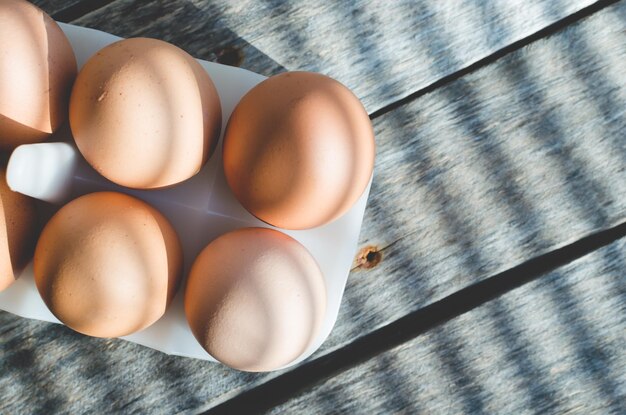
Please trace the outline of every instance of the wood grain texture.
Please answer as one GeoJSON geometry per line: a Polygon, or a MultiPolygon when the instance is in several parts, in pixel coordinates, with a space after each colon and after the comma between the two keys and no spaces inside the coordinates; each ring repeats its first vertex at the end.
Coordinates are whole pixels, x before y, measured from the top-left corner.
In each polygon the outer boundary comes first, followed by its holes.
{"type": "Polygon", "coordinates": [[[349,279],[336,326],[316,357],[344,346],[359,337],[469,285],[539,255],[626,220],[626,77],[626,34],[623,30],[626,3],[620,2],[551,37],[538,42],[374,120],[378,147],[376,171],[361,238],[361,247],[377,247],[383,259],[372,269],[355,269],[349,279]]]}
{"type": "MultiPolygon", "coordinates": [[[[394,319],[498,271],[625,218],[625,144],[624,13],[624,1],[548,39],[537,42],[481,70],[380,117],[375,121],[379,150],[375,179],[361,242],[382,249],[382,261],[370,270],[356,270],[350,277],[337,326],[318,356],[394,319]]],[[[0,401],[0,412],[100,412],[104,410],[159,413],[198,412],[276,375],[253,375],[232,371],[219,365],[165,355],[121,340],[98,340],[80,336],[60,326],[30,321],[0,313],[0,395],[8,397],[0,401]]],[[[230,29],[225,19],[209,20],[210,12],[188,2],[139,5],[135,3],[117,2],[103,10],[84,17],[110,19],[111,31],[126,36],[123,21],[133,22],[137,15],[151,22],[140,34],[191,43],[208,56],[234,44],[257,52],[254,65],[282,70],[282,65],[230,29]],[[196,12],[207,24],[186,26],[175,19],[193,19],[196,12]],[[220,45],[210,38],[225,33],[233,38],[220,45]],[[161,15],[168,7],[185,11],[161,15]]],[[[438,29],[440,46],[447,42],[444,27],[454,30],[454,24],[444,21],[438,29]]]]}
{"type": "Polygon", "coordinates": [[[30,2],[36,5],[50,15],[53,15],[64,9],[82,2],[84,2],[87,0],[30,0],[30,2]]]}
{"type": "Polygon", "coordinates": [[[75,333],[63,326],[18,318],[0,311],[0,413],[7,414],[36,413],[46,414],[63,413],[141,413],[168,414],[185,412],[195,413],[210,399],[228,392],[232,388],[256,381],[264,375],[252,375],[228,369],[221,365],[198,360],[171,356],[122,340],[105,340],[86,337],[75,333]]]}
{"type": "Polygon", "coordinates": [[[471,284],[524,261],[626,220],[626,46],[626,33],[623,28],[626,3],[622,1],[549,38],[540,41],[374,120],[378,149],[373,184],[361,236],[361,247],[376,246],[383,259],[372,269],[356,268],[349,278],[337,324],[323,347],[331,349],[471,284]]]}
{"type": "Polygon", "coordinates": [[[626,339],[626,281],[623,276],[626,265],[626,239],[622,239],[442,325],[404,344],[322,383],[316,387],[272,410],[272,414],[296,413],[301,414],[407,413],[444,414],[454,413],[527,414],[535,413],[602,414],[626,414],[626,354],[623,349],[626,339]]]}
{"type": "Polygon", "coordinates": [[[461,315],[471,311],[511,291],[561,268],[575,260],[592,253],[621,239],[626,239],[626,221],[618,226],[590,235],[558,249],[531,259],[454,293],[440,300],[407,314],[401,318],[353,340],[343,347],[332,351],[300,365],[297,370],[286,372],[264,383],[243,392],[236,397],[214,407],[205,414],[222,414],[260,412],[269,410],[329,378],[361,364],[411,340],[461,315]]]}
{"type": "Polygon", "coordinates": [[[242,54],[241,66],[259,73],[269,75],[285,70],[309,70],[322,72],[336,78],[352,89],[371,113],[532,33],[594,2],[590,0],[556,2],[548,0],[514,1],[491,0],[476,2],[450,0],[442,2],[422,1],[387,1],[379,0],[339,2],[281,1],[270,0],[218,1],[181,0],[176,2],[125,0],[119,1],[79,19],[74,23],[104,30],[122,36],[154,36],[175,43],[199,58],[210,59],[233,48],[242,54]]]}

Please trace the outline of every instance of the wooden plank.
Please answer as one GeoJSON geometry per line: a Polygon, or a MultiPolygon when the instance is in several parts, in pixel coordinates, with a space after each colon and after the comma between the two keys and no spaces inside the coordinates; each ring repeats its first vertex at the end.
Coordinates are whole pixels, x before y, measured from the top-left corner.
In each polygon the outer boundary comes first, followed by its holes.
{"type": "MultiPolygon", "coordinates": [[[[537,43],[375,120],[379,144],[377,173],[361,242],[384,248],[382,261],[369,271],[358,270],[351,276],[340,318],[333,334],[318,356],[384,324],[482,278],[586,234],[624,219],[624,135],[624,36],[618,15],[625,12],[621,2],[550,38],[537,43]],[[564,116],[572,125],[561,125],[564,116]]],[[[168,356],[123,341],[88,339],[61,327],[15,318],[0,312],[0,389],[7,398],[0,405],[3,412],[36,411],[46,407],[70,412],[107,409],[144,412],[157,408],[165,412],[195,411],[217,403],[277,375],[237,373],[218,365],[168,356]]]]}
{"type": "Polygon", "coordinates": [[[57,13],[70,7],[86,1],[87,0],[30,0],[30,2],[36,5],[53,17],[57,13]]]}
{"type": "Polygon", "coordinates": [[[333,348],[482,279],[541,254],[626,220],[626,76],[626,33],[623,29],[626,2],[617,3],[549,38],[544,39],[374,120],[378,147],[375,175],[361,235],[361,247],[374,246],[383,259],[372,269],[356,268],[349,278],[338,322],[323,348],[333,348]]]}
{"type": "Polygon", "coordinates": [[[214,363],[192,359],[172,356],[121,340],[98,339],[80,335],[63,326],[19,318],[4,312],[0,313],[0,413],[14,414],[25,413],[167,413],[196,412],[210,400],[237,388],[260,381],[268,375],[262,374],[258,375],[239,372],[214,363]]]}
{"type": "Polygon", "coordinates": [[[274,414],[293,413],[516,413],[575,413],[579,414],[626,413],[626,353],[622,350],[626,340],[626,281],[623,276],[626,263],[626,239],[622,239],[425,333],[417,338],[328,380],[270,411],[274,414]]]}
{"type": "Polygon", "coordinates": [[[234,398],[211,408],[206,414],[258,413],[275,407],[332,376],[357,366],[413,339],[461,315],[471,311],[513,290],[563,267],[573,261],[609,245],[622,238],[626,238],[626,222],[608,230],[596,233],[548,253],[541,255],[480,282],[460,290],[447,297],[404,316],[380,328],[353,340],[350,344],[302,364],[295,370],[283,373],[265,383],[245,391],[234,398]]]}
{"type": "Polygon", "coordinates": [[[216,59],[217,55],[226,56],[229,61],[236,62],[240,53],[242,67],[267,75],[286,70],[310,70],[323,72],[339,80],[355,91],[371,113],[466,66],[591,4],[594,0],[580,0],[557,3],[549,0],[530,0],[472,2],[453,0],[442,2],[385,1],[325,2],[316,4],[306,1],[283,2],[270,0],[261,2],[250,0],[234,2],[223,0],[207,2],[188,1],[164,2],[160,1],[118,0],[110,5],[75,21],[74,23],[104,30],[124,37],[137,36],[157,37],[181,46],[195,56],[204,59],[216,59]]]}

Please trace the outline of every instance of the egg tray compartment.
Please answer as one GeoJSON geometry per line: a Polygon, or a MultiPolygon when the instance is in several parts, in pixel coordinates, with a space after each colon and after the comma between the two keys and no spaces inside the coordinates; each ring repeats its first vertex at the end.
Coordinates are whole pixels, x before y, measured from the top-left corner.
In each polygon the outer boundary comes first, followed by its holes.
{"type": "MultiPolygon", "coordinates": [[[[177,230],[183,246],[185,279],[197,254],[211,241],[220,235],[238,228],[254,226],[274,228],[249,214],[235,198],[226,183],[222,167],[221,149],[224,129],[233,109],[246,92],[266,78],[264,76],[239,68],[198,60],[211,77],[217,89],[222,105],[222,131],[217,149],[209,161],[197,175],[178,185],[166,189],[142,191],[125,188],[109,182],[93,170],[82,157],[73,144],[45,143],[23,146],[13,153],[6,176],[13,182],[19,184],[18,188],[33,189],[35,194],[46,194],[46,188],[62,188],[70,193],[65,200],[87,193],[104,190],[114,190],[135,196],[149,203],[163,213],[177,230]],[[29,163],[37,165],[37,169],[27,169],[29,163]],[[19,160],[18,150],[24,154],[24,160],[19,160]]],[[[331,223],[314,229],[294,231],[279,229],[297,240],[306,247],[319,264],[325,280],[327,296],[327,309],[320,333],[305,352],[287,367],[297,363],[314,353],[329,335],[336,320],[341,300],[355,253],[371,182],[354,206],[344,215],[331,223]]],[[[200,345],[193,336],[185,318],[183,303],[184,281],[164,316],[150,327],[122,338],[169,354],[215,361],[200,345]]],[[[59,323],[42,301],[35,286],[31,261],[14,284],[0,294],[0,309],[28,318],[59,323]]],[[[74,50],[79,69],[93,53],[121,38],[101,31],[60,23],[74,50]]]]}

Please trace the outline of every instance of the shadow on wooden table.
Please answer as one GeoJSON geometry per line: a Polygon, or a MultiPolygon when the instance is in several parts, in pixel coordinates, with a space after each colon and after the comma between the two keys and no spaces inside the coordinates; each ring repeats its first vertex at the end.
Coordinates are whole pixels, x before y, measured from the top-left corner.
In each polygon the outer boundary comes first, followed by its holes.
{"type": "MultiPolygon", "coordinates": [[[[606,200],[610,184],[587,169],[587,160],[571,150],[561,119],[554,109],[562,104],[545,94],[545,83],[524,59],[513,57],[502,62],[499,80],[515,90],[516,100],[527,114],[546,107],[546,113],[537,122],[519,127],[528,130],[528,137],[548,147],[556,170],[552,173],[562,177],[572,203],[580,206],[581,214],[577,219],[588,221],[592,227],[606,227],[607,217],[597,207],[598,200],[606,200]]],[[[532,199],[526,198],[524,189],[516,185],[517,174],[509,160],[516,154],[509,154],[498,146],[498,139],[490,135],[489,123],[495,121],[480,115],[469,117],[483,102],[469,82],[462,78],[455,81],[453,87],[441,90],[462,134],[461,138],[478,142],[474,148],[484,163],[493,173],[489,179],[499,182],[493,187],[506,190],[498,195],[506,205],[507,215],[513,223],[523,224],[533,236],[533,244],[547,247],[551,245],[551,235],[545,232],[545,224],[532,199]]],[[[404,163],[414,165],[414,176],[425,184],[450,238],[465,251],[461,265],[464,273],[478,275],[491,259],[486,258],[480,241],[472,231],[472,223],[463,222],[466,213],[459,211],[464,205],[453,182],[445,178],[445,167],[434,163],[431,157],[428,136],[421,136],[413,152],[403,151],[404,163]]],[[[565,282],[568,276],[557,273],[548,291],[554,313],[559,316],[561,324],[555,328],[572,347],[582,372],[596,383],[605,400],[618,403],[620,398],[619,382],[609,373],[610,359],[593,339],[599,338],[596,328],[585,323],[585,312],[577,306],[576,297],[565,282]]],[[[506,342],[500,345],[511,353],[522,386],[527,390],[533,408],[552,410],[558,409],[555,387],[550,383],[550,374],[543,372],[533,353],[532,339],[524,337],[513,310],[496,298],[487,304],[499,337],[506,342]]],[[[456,379],[464,412],[484,412],[487,406],[486,395],[480,384],[475,384],[471,363],[458,354],[463,339],[441,329],[430,337],[448,378],[456,379]]],[[[591,77],[573,71],[576,81],[582,84],[590,103],[609,125],[615,109],[622,106],[610,81],[600,70],[591,77]]],[[[604,57],[586,43],[585,33],[577,33],[578,36],[560,44],[556,53],[565,57],[570,68],[580,67],[592,56],[598,61],[604,57]]],[[[401,386],[407,382],[399,372],[388,373],[375,373],[382,388],[399,401],[407,399],[401,386]]],[[[395,235],[387,238],[403,245],[401,230],[404,224],[394,221],[394,215],[388,215],[387,232],[395,235]]],[[[626,163],[624,142],[607,139],[621,136],[618,131],[605,136],[616,157],[626,163]]],[[[406,272],[419,275],[420,258],[406,257],[395,261],[406,266],[406,272]]],[[[430,48],[434,51],[444,50],[445,34],[431,29],[430,48]]],[[[340,390],[326,391],[324,397],[329,403],[328,409],[345,398],[340,390]]],[[[395,110],[396,130],[403,131],[402,120],[415,117],[400,107],[395,110]]],[[[606,264],[618,262],[625,267],[623,256],[613,248],[605,253],[606,264]]],[[[353,302],[349,304],[350,314],[357,320],[366,312],[353,302]]],[[[385,205],[383,200],[382,204],[369,208],[392,211],[398,207],[385,205]]],[[[415,298],[429,288],[417,283],[415,298]]],[[[622,287],[617,284],[612,289],[626,297],[622,287]]],[[[419,402],[411,400],[405,407],[419,407],[419,402]]],[[[414,251],[410,246],[405,251],[400,247],[395,254],[414,251]]],[[[378,191],[375,180],[372,194],[378,191]]],[[[448,56],[448,62],[454,62],[454,56],[448,56]]],[[[428,21],[424,30],[430,30],[428,21]]],[[[494,32],[501,33],[504,27],[494,32]]]]}

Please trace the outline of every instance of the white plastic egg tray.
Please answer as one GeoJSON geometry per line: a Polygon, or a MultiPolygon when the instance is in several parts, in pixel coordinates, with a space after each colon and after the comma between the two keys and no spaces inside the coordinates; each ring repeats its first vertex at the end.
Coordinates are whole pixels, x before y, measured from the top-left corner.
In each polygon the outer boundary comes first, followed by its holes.
{"type": "MultiPolygon", "coordinates": [[[[199,174],[177,186],[162,190],[140,191],[124,188],[110,183],[89,167],[73,144],[71,137],[66,137],[65,143],[46,143],[21,146],[12,153],[7,172],[7,179],[12,189],[55,204],[60,205],[82,194],[103,190],[114,190],[133,195],[153,205],[167,216],[178,232],[183,245],[185,276],[198,253],[212,240],[224,233],[237,228],[254,226],[271,227],[249,214],[234,197],[226,184],[222,169],[221,144],[224,128],[235,106],[245,93],[266,77],[243,69],[198,60],[214,81],[221,100],[223,116],[222,133],[218,147],[212,157],[199,174]]],[[[303,244],[318,262],[325,278],[328,304],[322,330],[311,346],[289,366],[298,363],[312,354],[328,336],[336,320],[341,300],[355,253],[370,185],[350,211],[336,221],[321,227],[302,231],[281,230],[303,244]]],[[[183,308],[184,283],[165,315],[157,322],[146,329],[122,338],[170,354],[209,360],[215,360],[199,345],[188,327],[183,308]]],[[[12,286],[0,294],[0,308],[23,317],[59,323],[43,303],[34,284],[32,262],[12,286]]],[[[64,24],[59,24],[72,44],[80,68],[90,56],[103,47],[122,38],[100,31],[64,24]]]]}

